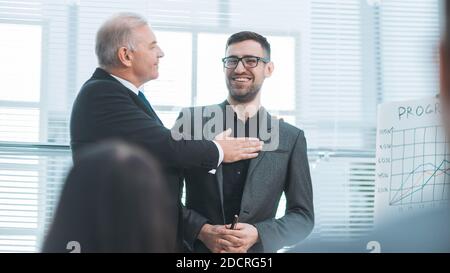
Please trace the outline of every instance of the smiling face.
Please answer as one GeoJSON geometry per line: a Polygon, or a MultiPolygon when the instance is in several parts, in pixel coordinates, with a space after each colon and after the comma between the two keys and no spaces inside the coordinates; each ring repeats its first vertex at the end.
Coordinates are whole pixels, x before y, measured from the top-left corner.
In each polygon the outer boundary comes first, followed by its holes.
{"type": "Polygon", "coordinates": [[[142,26],[134,30],[134,34],[137,42],[135,50],[132,52],[133,56],[132,61],[132,70],[134,75],[139,81],[142,84],[151,80],[158,78],[159,74],[158,70],[159,58],[163,57],[164,53],[157,44],[156,38],[152,30],[147,26],[142,26]]]}
{"type": "MultiPolygon", "coordinates": [[[[241,61],[238,64],[236,68],[224,68],[227,87],[231,98],[238,102],[244,103],[253,101],[258,94],[266,77],[270,77],[273,70],[273,62],[265,63],[260,60],[256,67],[252,68],[246,68],[241,61]]],[[[229,45],[226,51],[226,58],[231,56],[240,58],[245,56],[266,57],[262,46],[257,42],[253,40],[247,40],[229,45]]]]}

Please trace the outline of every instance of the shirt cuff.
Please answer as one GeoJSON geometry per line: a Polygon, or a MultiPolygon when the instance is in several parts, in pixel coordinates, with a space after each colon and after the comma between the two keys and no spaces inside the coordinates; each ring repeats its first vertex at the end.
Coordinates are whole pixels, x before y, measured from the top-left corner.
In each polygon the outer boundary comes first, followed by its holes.
{"type": "MultiPolygon", "coordinates": [[[[213,141],[213,142],[216,146],[218,150],[219,154],[218,162],[217,167],[221,164],[224,158],[224,154],[223,150],[219,144],[215,141],[213,141]]],[[[216,170],[217,169],[212,169],[208,172],[215,175],[216,170]]]]}

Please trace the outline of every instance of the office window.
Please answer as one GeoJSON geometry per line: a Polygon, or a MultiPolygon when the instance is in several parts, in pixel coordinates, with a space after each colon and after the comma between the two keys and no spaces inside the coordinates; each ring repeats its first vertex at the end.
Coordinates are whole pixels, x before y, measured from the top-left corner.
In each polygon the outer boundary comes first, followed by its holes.
{"type": "Polygon", "coordinates": [[[0,24],[0,32],[4,38],[0,40],[0,56],[3,65],[0,68],[0,73],[2,76],[2,89],[6,91],[0,92],[0,100],[23,102],[39,102],[40,98],[41,68],[41,51],[42,29],[40,25],[12,24],[0,24]],[[24,75],[27,75],[27,81],[23,80],[24,75]]]}
{"type": "MultiPolygon", "coordinates": [[[[94,52],[95,34],[101,23],[113,13],[129,11],[141,13],[150,21],[165,55],[160,64],[160,78],[145,85],[145,93],[167,127],[171,127],[182,107],[218,103],[224,100],[227,95],[221,61],[228,36],[240,30],[252,30],[267,36],[272,46],[272,59],[275,65],[274,75],[266,80],[262,94],[262,101],[269,111],[304,130],[308,143],[317,214],[315,236],[319,238],[351,237],[367,229],[371,219],[373,194],[361,194],[366,190],[373,191],[373,166],[376,120],[376,106],[379,102],[417,98],[437,93],[437,56],[436,47],[439,34],[439,0],[384,1],[378,6],[369,5],[371,1],[349,0],[284,0],[280,2],[268,0],[201,0],[115,0],[107,2],[100,0],[63,1],[59,0],[0,1],[0,57],[2,61],[0,89],[0,251],[37,251],[53,214],[65,174],[71,163],[69,149],[69,121],[72,104],[81,86],[91,75],[98,63],[94,52]],[[349,208],[356,204],[365,208],[352,214],[349,208]],[[33,148],[32,144],[51,144],[46,148],[33,148]],[[19,143],[26,143],[30,149],[19,146],[13,149],[19,143]],[[338,199],[330,194],[339,189],[338,199]],[[359,217],[363,222],[353,225],[359,217]]],[[[282,198],[277,216],[282,216],[286,201],[282,198]]]]}
{"type": "Polygon", "coordinates": [[[145,87],[145,93],[151,100],[153,105],[158,106],[171,106],[182,107],[191,104],[192,74],[192,34],[187,32],[161,31],[156,30],[155,34],[157,38],[159,46],[163,49],[165,56],[160,60],[159,67],[159,73],[160,77],[157,80],[148,82],[145,87]]]}
{"type": "Polygon", "coordinates": [[[225,54],[225,47],[226,41],[229,35],[225,34],[205,33],[198,33],[198,48],[197,53],[198,57],[197,90],[196,105],[208,105],[218,103],[224,101],[228,94],[225,82],[223,67],[221,60],[225,54]]]}
{"type": "Polygon", "coordinates": [[[41,84],[41,57],[42,29],[40,25],[20,24],[12,24],[0,23],[0,32],[3,36],[0,40],[0,58],[3,64],[0,68],[0,74],[2,78],[0,85],[0,117],[0,141],[8,141],[39,142],[39,123],[40,111],[39,107],[41,84]],[[27,81],[23,80],[24,75],[27,75],[27,81]]]}
{"type": "Polygon", "coordinates": [[[0,137],[1,141],[9,141],[13,142],[17,141],[24,142],[30,142],[35,143],[39,141],[39,130],[40,110],[39,108],[23,107],[13,107],[5,106],[0,108],[0,116],[2,117],[0,120],[0,137]]]}
{"type": "Polygon", "coordinates": [[[379,24],[379,45],[377,55],[377,62],[380,67],[380,78],[379,91],[381,95],[381,101],[399,101],[407,99],[418,99],[439,93],[438,54],[438,44],[440,32],[439,24],[440,18],[439,1],[422,1],[418,0],[408,1],[394,0],[396,1],[384,1],[377,9],[376,17],[379,24]]]}
{"type": "Polygon", "coordinates": [[[0,194],[0,203],[3,204],[0,219],[0,227],[7,228],[37,228],[38,191],[39,173],[35,170],[2,170],[0,173],[0,178],[2,181],[2,191],[0,194]],[[15,191],[10,191],[10,187],[16,187],[15,191]]]}
{"type": "Polygon", "coordinates": [[[23,148],[11,146],[0,148],[0,252],[35,252],[39,250],[44,238],[45,231],[49,228],[60,194],[64,179],[71,164],[70,150],[55,150],[39,148],[23,148]]]}
{"type": "Polygon", "coordinates": [[[159,67],[159,78],[146,84],[144,93],[150,100],[164,125],[169,128],[174,124],[182,107],[190,106],[192,99],[192,33],[186,32],[156,30],[155,33],[159,45],[164,52],[165,56],[160,60],[159,67]]]}
{"type": "Polygon", "coordinates": [[[307,59],[308,65],[305,78],[304,87],[300,95],[302,102],[300,122],[305,129],[309,142],[310,147],[350,148],[363,149],[374,143],[366,144],[364,132],[367,128],[365,124],[373,128],[375,124],[375,113],[368,113],[371,119],[367,120],[363,103],[364,91],[362,87],[364,68],[362,60],[362,39],[361,27],[364,23],[361,13],[361,8],[365,1],[343,1],[323,0],[323,1],[310,1],[309,17],[311,26],[305,34],[308,40],[307,59]]]}
{"type": "Polygon", "coordinates": [[[271,77],[267,78],[262,89],[262,104],[266,106],[269,109],[283,111],[291,111],[292,116],[296,107],[295,102],[296,93],[295,95],[296,52],[296,40],[294,37],[278,36],[267,36],[267,38],[270,42],[271,46],[271,57],[274,62],[275,67],[274,72],[271,77]]]}

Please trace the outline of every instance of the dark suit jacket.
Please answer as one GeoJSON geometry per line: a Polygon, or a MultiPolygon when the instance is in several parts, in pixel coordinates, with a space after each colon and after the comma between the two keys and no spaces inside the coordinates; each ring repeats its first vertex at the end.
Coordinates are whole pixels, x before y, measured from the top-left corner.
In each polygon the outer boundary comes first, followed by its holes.
{"type": "MultiPolygon", "coordinates": [[[[306,143],[303,131],[282,121],[279,121],[279,134],[275,134],[279,139],[279,147],[273,151],[262,151],[257,158],[251,160],[245,184],[239,217],[239,222],[254,224],[258,230],[260,241],[251,248],[248,252],[274,252],[284,246],[295,245],[308,236],[314,226],[313,198],[306,143]],[[283,191],[286,197],[286,208],[285,215],[279,219],[275,219],[279,201],[283,191]]],[[[199,232],[204,223],[217,224],[225,224],[224,215],[222,185],[228,181],[223,181],[222,169],[220,165],[215,175],[203,172],[196,168],[185,171],[186,201],[184,212],[184,236],[185,244],[191,251],[204,252],[209,251],[197,238],[199,232]]],[[[265,109],[260,108],[260,117],[266,116],[267,128],[275,129],[273,119],[265,109]]],[[[208,113],[211,107],[207,106],[200,109],[189,108],[183,111],[199,111],[208,113]]],[[[203,118],[202,127],[212,118],[203,118]]],[[[219,105],[225,110],[225,102],[219,105]]],[[[186,115],[180,114],[180,120],[186,115]]],[[[211,135],[205,138],[212,138],[215,136],[211,135]]],[[[194,132],[184,132],[192,135],[194,132]]]]}
{"type": "MultiPolygon", "coordinates": [[[[121,139],[139,146],[146,150],[156,158],[162,166],[175,204],[180,208],[181,181],[180,170],[184,168],[196,168],[206,172],[217,167],[219,155],[217,148],[212,141],[198,141],[174,140],[169,129],[165,128],[160,122],[157,116],[139,99],[137,95],[123,85],[103,69],[97,68],[93,75],[82,87],[74,103],[70,123],[71,146],[75,165],[80,154],[85,147],[96,142],[112,138],[121,139]]],[[[178,250],[181,250],[181,221],[175,220],[179,222],[178,233],[178,250]]],[[[176,217],[181,216],[181,211],[167,217],[176,217]]]]}

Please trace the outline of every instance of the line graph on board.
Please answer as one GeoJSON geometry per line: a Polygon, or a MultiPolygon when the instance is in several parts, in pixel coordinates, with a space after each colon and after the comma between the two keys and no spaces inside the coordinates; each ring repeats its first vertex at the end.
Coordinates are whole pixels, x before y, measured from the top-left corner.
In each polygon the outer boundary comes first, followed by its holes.
{"type": "Polygon", "coordinates": [[[428,202],[449,200],[450,178],[450,162],[445,148],[448,144],[446,139],[440,140],[436,138],[442,135],[443,130],[442,126],[430,126],[426,127],[422,127],[399,130],[393,130],[391,137],[391,169],[389,187],[389,205],[393,206],[413,204],[418,204],[428,202]]]}
{"type": "Polygon", "coordinates": [[[375,204],[375,216],[377,220],[385,220],[416,212],[415,211],[447,206],[450,198],[450,136],[446,136],[441,120],[440,101],[432,97],[419,100],[384,103],[379,106],[378,113],[377,136],[377,158],[375,204]]]}

